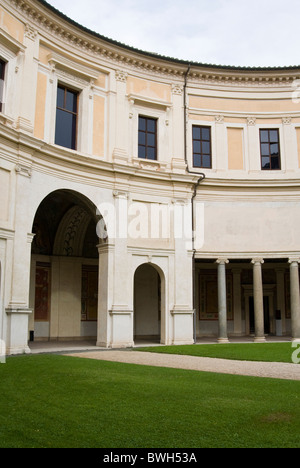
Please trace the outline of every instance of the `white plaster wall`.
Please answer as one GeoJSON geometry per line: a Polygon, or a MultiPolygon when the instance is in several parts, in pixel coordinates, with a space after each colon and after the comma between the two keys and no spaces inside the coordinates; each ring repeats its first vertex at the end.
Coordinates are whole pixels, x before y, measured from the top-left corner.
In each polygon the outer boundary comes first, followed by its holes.
{"type": "MultiPolygon", "coordinates": [[[[300,202],[223,202],[219,201],[217,202],[205,202],[205,230],[204,245],[200,252],[223,253],[229,252],[242,253],[255,252],[274,253],[298,251],[299,247],[300,225],[300,202]]],[[[203,221],[198,219],[197,222],[199,226],[203,221]]]]}

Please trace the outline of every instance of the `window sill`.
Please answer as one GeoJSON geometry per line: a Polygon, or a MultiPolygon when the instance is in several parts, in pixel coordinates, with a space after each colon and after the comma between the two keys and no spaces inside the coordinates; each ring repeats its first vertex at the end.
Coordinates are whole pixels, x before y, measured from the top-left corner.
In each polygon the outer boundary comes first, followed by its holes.
{"type": "Polygon", "coordinates": [[[167,163],[161,162],[156,160],[152,160],[140,158],[132,158],[132,162],[133,166],[138,168],[139,169],[155,171],[166,171],[167,165],[167,163]]]}
{"type": "Polygon", "coordinates": [[[8,116],[2,112],[0,112],[0,123],[1,123],[5,125],[13,126],[14,120],[14,119],[8,116]]]}

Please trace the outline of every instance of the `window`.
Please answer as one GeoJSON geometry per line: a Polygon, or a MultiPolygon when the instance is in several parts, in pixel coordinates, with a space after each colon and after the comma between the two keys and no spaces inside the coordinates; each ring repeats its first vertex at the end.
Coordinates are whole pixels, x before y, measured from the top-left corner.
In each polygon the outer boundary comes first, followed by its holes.
{"type": "Polygon", "coordinates": [[[138,146],[138,157],[151,160],[157,160],[157,120],[152,118],[143,117],[139,117],[139,123],[138,146]]]}
{"type": "Polygon", "coordinates": [[[279,133],[279,129],[269,129],[265,130],[260,129],[261,162],[262,170],[280,170],[281,168],[280,154],[279,133]]]}
{"type": "Polygon", "coordinates": [[[63,86],[59,85],[57,91],[57,98],[56,121],[55,140],[55,144],[68,148],[72,149],[76,149],[77,118],[78,97],[78,93],[67,88],[63,86]]]}
{"type": "Polygon", "coordinates": [[[193,131],[193,166],[199,168],[212,168],[211,147],[211,128],[204,126],[193,126],[192,133],[193,131]]]}
{"type": "Polygon", "coordinates": [[[0,112],[2,112],[3,102],[4,82],[5,70],[5,65],[6,65],[4,61],[0,60],[0,112]]]}

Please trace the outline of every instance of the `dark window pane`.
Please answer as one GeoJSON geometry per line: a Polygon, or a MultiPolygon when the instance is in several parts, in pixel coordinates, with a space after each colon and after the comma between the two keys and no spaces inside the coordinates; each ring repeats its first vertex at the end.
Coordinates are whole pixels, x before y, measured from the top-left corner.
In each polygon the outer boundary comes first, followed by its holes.
{"type": "Polygon", "coordinates": [[[77,116],[77,98],[78,94],[60,85],[57,89],[57,100],[56,121],[55,140],[55,144],[68,148],[72,149],[76,149],[77,116]]]}
{"type": "Polygon", "coordinates": [[[260,137],[261,143],[268,143],[269,141],[269,131],[267,130],[261,130],[260,133],[260,137]]]}
{"type": "Polygon", "coordinates": [[[154,160],[156,159],[156,153],[155,148],[148,147],[147,150],[147,159],[154,160]]]}
{"type": "Polygon", "coordinates": [[[195,139],[200,140],[201,138],[201,131],[200,127],[193,126],[193,139],[195,139]]]}
{"type": "Polygon", "coordinates": [[[138,157],[141,158],[146,158],[146,147],[144,146],[139,146],[138,151],[138,157]]]}
{"type": "Polygon", "coordinates": [[[5,68],[5,62],[1,60],[0,61],[0,112],[2,112],[3,96],[4,90],[4,86],[5,68]]]}
{"type": "Polygon", "coordinates": [[[76,143],[76,117],[74,115],[59,109],[57,109],[56,118],[55,144],[68,148],[75,149],[76,143]]]}
{"type": "Polygon", "coordinates": [[[277,129],[273,130],[260,130],[261,146],[262,169],[267,170],[279,170],[281,165],[280,160],[279,133],[277,129]]]}
{"type": "Polygon", "coordinates": [[[270,142],[273,143],[278,143],[279,141],[278,131],[276,130],[270,130],[270,142]]]}
{"type": "Polygon", "coordinates": [[[198,168],[202,167],[202,165],[201,156],[199,155],[194,155],[194,159],[193,163],[194,167],[200,167],[198,168]]]}
{"type": "Polygon", "coordinates": [[[269,144],[261,144],[261,152],[262,156],[269,156],[270,152],[270,148],[269,144]]]}
{"type": "Polygon", "coordinates": [[[77,113],[77,93],[67,90],[66,93],[66,109],[72,112],[77,113]]]}
{"type": "Polygon", "coordinates": [[[138,141],[139,145],[138,150],[138,158],[144,158],[154,160],[157,158],[157,120],[155,119],[144,117],[139,117],[139,128],[138,141]]]}
{"type": "Polygon", "coordinates": [[[139,130],[146,131],[146,122],[145,118],[140,117],[139,120],[139,130]]]}
{"type": "Polygon", "coordinates": [[[196,153],[200,154],[201,152],[201,142],[199,141],[194,141],[193,144],[193,149],[194,153],[196,153]]]}
{"type": "Polygon", "coordinates": [[[202,130],[202,140],[210,141],[210,129],[208,128],[203,127],[202,130]]]}
{"type": "Polygon", "coordinates": [[[209,155],[210,153],[210,142],[208,142],[204,141],[203,143],[202,141],[202,153],[205,154],[209,155]]]}
{"type": "Polygon", "coordinates": [[[140,131],[139,134],[138,139],[138,143],[141,145],[145,145],[146,143],[146,135],[145,133],[140,131]]]}
{"type": "Polygon", "coordinates": [[[64,104],[65,88],[59,87],[57,89],[57,107],[64,108],[64,104]]]}
{"type": "Polygon", "coordinates": [[[4,79],[5,63],[4,61],[0,60],[0,79],[4,79]]]}
{"type": "Polygon", "coordinates": [[[150,132],[155,133],[156,131],[156,121],[152,119],[147,119],[147,131],[150,132]]]}
{"type": "Polygon", "coordinates": [[[156,135],[154,134],[148,134],[147,137],[147,145],[153,147],[155,147],[156,137],[156,135]]]}
{"type": "Polygon", "coordinates": [[[205,168],[211,168],[211,134],[210,127],[194,126],[193,129],[193,145],[194,167],[205,168]]]}
{"type": "Polygon", "coordinates": [[[279,145],[277,144],[272,144],[270,145],[271,151],[271,155],[279,155],[279,145]]]}
{"type": "Polygon", "coordinates": [[[271,159],[271,165],[272,169],[280,169],[280,161],[279,156],[273,156],[271,159]]]}
{"type": "Polygon", "coordinates": [[[268,157],[262,157],[262,169],[270,169],[270,158],[268,157]]]}
{"type": "Polygon", "coordinates": [[[203,168],[210,168],[211,166],[211,159],[209,155],[203,155],[202,158],[203,168]]]}

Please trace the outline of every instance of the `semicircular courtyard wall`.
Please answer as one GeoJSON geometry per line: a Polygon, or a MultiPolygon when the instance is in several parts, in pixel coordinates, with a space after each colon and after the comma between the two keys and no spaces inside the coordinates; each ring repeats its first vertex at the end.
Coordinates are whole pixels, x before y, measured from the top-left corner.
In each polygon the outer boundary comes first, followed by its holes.
{"type": "Polygon", "coordinates": [[[299,301],[294,293],[296,276],[289,273],[300,258],[299,236],[300,114],[299,84],[300,68],[245,68],[205,65],[163,57],[117,43],[76,24],[42,0],[3,0],[0,7],[0,223],[1,303],[0,338],[6,342],[8,353],[29,352],[28,339],[90,339],[105,347],[133,346],[135,323],[140,337],[150,336],[146,308],[141,311],[143,294],[134,288],[134,273],[139,265],[158,265],[164,277],[163,299],[159,280],[150,284],[157,289],[154,295],[143,280],[144,296],[155,298],[157,336],[165,344],[193,343],[196,337],[215,336],[220,338],[253,334],[258,340],[269,334],[299,335],[299,301]],[[33,223],[41,205],[45,209],[37,218],[44,221],[41,232],[57,232],[56,240],[47,251],[35,250],[38,235],[33,223]],[[82,210],[80,201],[69,204],[68,192],[89,199],[94,213],[82,210]],[[56,191],[60,192],[58,216],[54,216],[54,204],[41,203],[56,191]],[[255,288],[257,259],[261,259],[261,283],[257,293],[255,288]],[[137,322],[135,296],[139,300],[137,322]],[[64,249],[67,242],[75,248],[64,249]]]}

